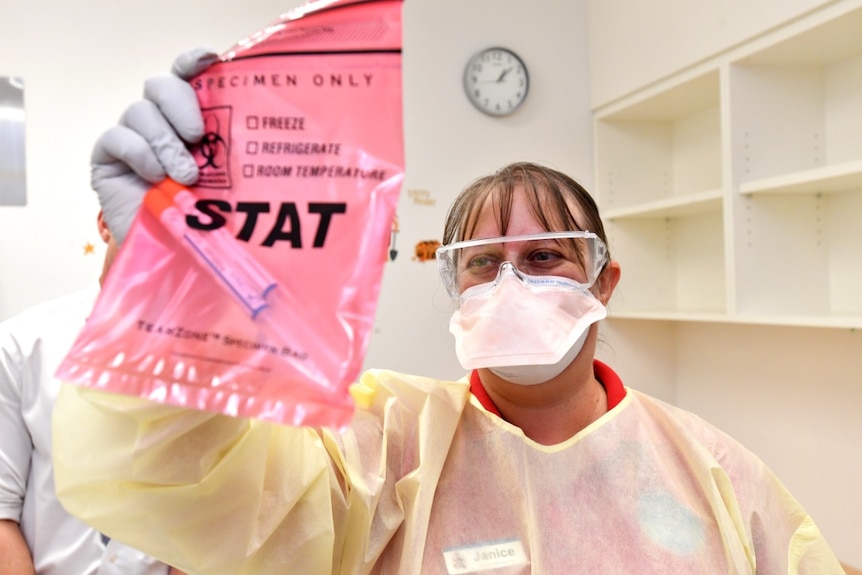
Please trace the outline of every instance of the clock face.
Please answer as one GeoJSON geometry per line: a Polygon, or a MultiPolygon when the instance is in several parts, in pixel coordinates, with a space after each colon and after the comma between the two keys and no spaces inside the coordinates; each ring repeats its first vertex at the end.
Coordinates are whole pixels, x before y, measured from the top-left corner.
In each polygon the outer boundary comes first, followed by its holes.
{"type": "Polygon", "coordinates": [[[529,81],[527,70],[522,60],[514,53],[508,49],[495,47],[484,50],[470,58],[464,72],[464,88],[469,101],[481,111],[494,116],[502,116],[514,112],[524,101],[528,93],[529,81]]]}

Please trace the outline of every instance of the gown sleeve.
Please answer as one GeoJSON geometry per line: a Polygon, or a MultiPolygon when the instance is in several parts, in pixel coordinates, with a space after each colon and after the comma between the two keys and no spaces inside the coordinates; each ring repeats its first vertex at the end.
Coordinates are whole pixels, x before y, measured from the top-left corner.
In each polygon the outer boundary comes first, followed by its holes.
{"type": "Polygon", "coordinates": [[[291,427],[175,407],[65,384],[54,409],[54,458],[58,496],[68,510],[106,534],[186,571],[220,575],[282,575],[286,573],[359,573],[378,563],[389,547],[408,547],[423,536],[401,526],[430,504],[436,482],[461,410],[468,399],[466,384],[454,392],[428,381],[416,388],[415,381],[385,373],[366,376],[351,390],[358,407],[350,427],[342,432],[291,427]]]}

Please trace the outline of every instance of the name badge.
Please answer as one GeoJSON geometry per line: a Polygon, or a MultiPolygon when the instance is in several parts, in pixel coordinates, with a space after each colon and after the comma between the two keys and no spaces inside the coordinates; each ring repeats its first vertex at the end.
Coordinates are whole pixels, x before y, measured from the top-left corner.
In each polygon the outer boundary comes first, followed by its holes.
{"type": "Polygon", "coordinates": [[[444,557],[449,575],[456,575],[474,573],[502,567],[526,565],[528,561],[521,541],[514,539],[465,546],[444,550],[444,557]]]}

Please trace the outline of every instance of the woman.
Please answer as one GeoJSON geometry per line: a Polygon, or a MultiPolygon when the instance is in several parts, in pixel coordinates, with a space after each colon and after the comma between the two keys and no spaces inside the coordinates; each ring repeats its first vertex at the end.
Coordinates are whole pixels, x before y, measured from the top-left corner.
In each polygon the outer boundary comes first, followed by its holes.
{"type": "Polygon", "coordinates": [[[346,432],[293,428],[152,404],[66,385],[55,412],[57,485],[67,508],[104,532],[196,574],[345,573],[649,573],[841,573],[840,566],[809,517],[758,458],[695,416],[626,388],[610,368],[594,360],[597,325],[620,277],[620,266],[609,258],[599,213],[591,197],[570,177],[543,166],[524,163],[509,166],[468,186],[451,207],[439,256],[442,281],[459,304],[451,325],[459,358],[471,374],[455,383],[384,371],[369,371],[351,391],[359,407],[346,432]]]}

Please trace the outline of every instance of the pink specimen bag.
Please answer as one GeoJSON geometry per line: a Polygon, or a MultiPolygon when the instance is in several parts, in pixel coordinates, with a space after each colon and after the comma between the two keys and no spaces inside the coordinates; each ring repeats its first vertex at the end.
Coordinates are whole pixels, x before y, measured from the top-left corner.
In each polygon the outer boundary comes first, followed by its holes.
{"type": "Polygon", "coordinates": [[[192,151],[200,169],[200,181],[189,189],[168,180],[150,190],[104,285],[90,318],[58,370],[57,377],[72,383],[189,408],[296,425],[343,427],[354,413],[348,387],[359,375],[371,332],[403,170],[401,51],[401,0],[311,2],[288,13],[223,54],[221,60],[191,81],[203,110],[206,136],[192,151]]]}

